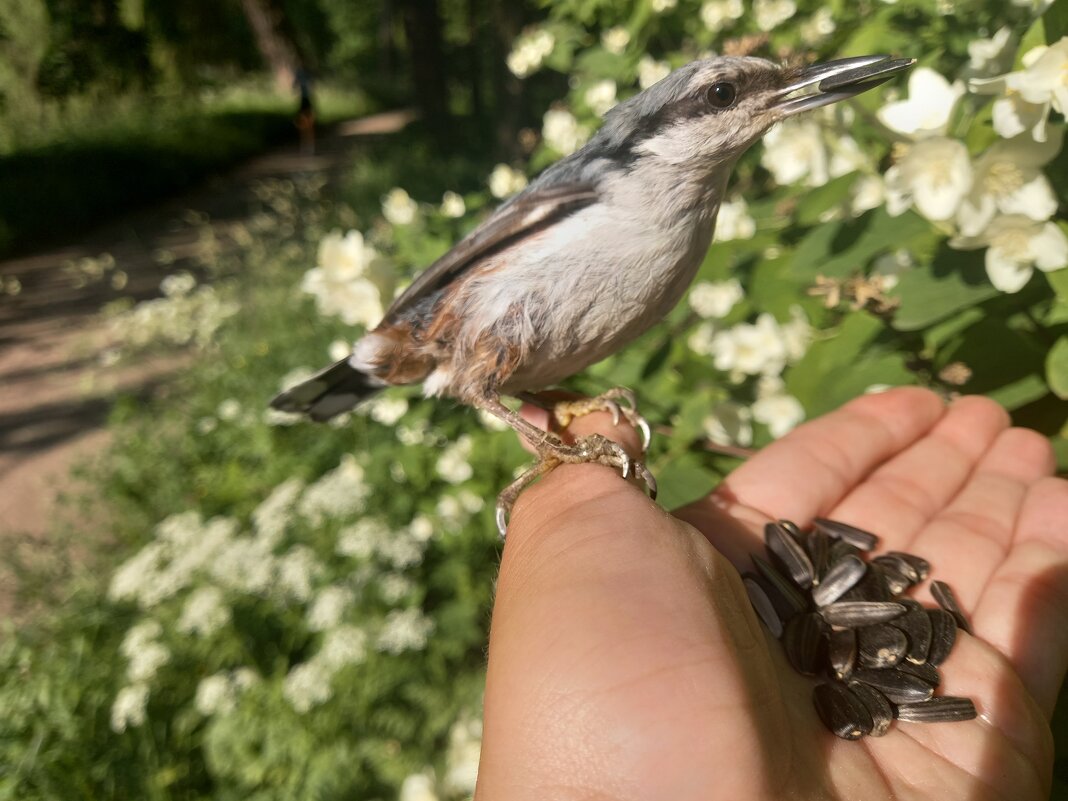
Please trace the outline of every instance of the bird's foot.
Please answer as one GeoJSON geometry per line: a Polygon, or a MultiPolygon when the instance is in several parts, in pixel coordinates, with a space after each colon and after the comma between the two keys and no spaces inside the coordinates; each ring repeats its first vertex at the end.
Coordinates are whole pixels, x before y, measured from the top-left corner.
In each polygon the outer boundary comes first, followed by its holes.
{"type": "Polygon", "coordinates": [[[612,414],[613,425],[618,425],[620,418],[626,419],[640,434],[642,441],[642,454],[647,453],[651,438],[651,429],[646,419],[638,413],[636,397],[631,390],[621,387],[616,387],[596,397],[557,402],[551,411],[557,424],[566,428],[574,418],[599,411],[607,411],[612,414]],[[626,405],[620,404],[621,399],[626,405]]]}
{"type": "Polygon", "coordinates": [[[634,475],[642,480],[654,501],[657,494],[657,485],[654,476],[642,462],[630,458],[622,446],[598,433],[578,439],[573,445],[567,445],[557,440],[544,439],[536,446],[540,457],[539,462],[519,476],[499,494],[496,509],[496,521],[500,535],[504,539],[511,509],[522,490],[537,478],[561,464],[597,463],[618,469],[624,479],[634,475]]]}

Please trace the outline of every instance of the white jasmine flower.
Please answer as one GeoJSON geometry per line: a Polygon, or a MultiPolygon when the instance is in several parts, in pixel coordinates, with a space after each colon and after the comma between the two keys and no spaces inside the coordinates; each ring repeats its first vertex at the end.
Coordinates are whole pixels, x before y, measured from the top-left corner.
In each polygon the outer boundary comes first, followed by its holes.
{"type": "Polygon", "coordinates": [[[828,173],[831,178],[838,177],[860,170],[870,168],[870,159],[867,154],[851,136],[843,135],[834,139],[830,148],[831,156],[828,165],[828,173]]]}
{"type": "Polygon", "coordinates": [[[753,9],[757,25],[762,31],[769,32],[792,17],[796,10],[795,0],[754,0],[753,9]]]}
{"type": "Polygon", "coordinates": [[[384,561],[388,563],[394,569],[401,570],[418,564],[422,561],[425,548],[425,541],[415,539],[409,535],[398,532],[394,536],[379,543],[377,551],[384,561]]]}
{"type": "Polygon", "coordinates": [[[752,410],[753,418],[767,426],[769,431],[774,438],[780,438],[793,429],[799,423],[804,420],[805,415],[804,410],[799,401],[792,396],[784,394],[766,396],[756,401],[753,405],[752,410]]]}
{"type": "Polygon", "coordinates": [[[225,604],[223,594],[216,586],[205,586],[197,589],[189,596],[184,605],[182,613],[177,625],[179,631],[207,637],[219,630],[229,622],[231,615],[229,607],[225,604]]]}
{"type": "Polygon", "coordinates": [[[390,530],[386,524],[377,518],[362,518],[354,524],[342,530],[339,535],[336,547],[336,552],[341,555],[359,558],[367,558],[374,552],[380,542],[384,541],[391,536],[390,530]]]}
{"type": "Polygon", "coordinates": [[[446,770],[443,783],[450,792],[465,797],[473,794],[477,778],[481,751],[481,740],[483,731],[482,722],[478,717],[471,715],[456,722],[450,729],[449,742],[446,754],[446,770]]]}
{"type": "Polygon", "coordinates": [[[1011,138],[1027,132],[1039,143],[1047,140],[1047,122],[1051,108],[1064,115],[1068,109],[1068,35],[1049,47],[1041,46],[1028,51],[1022,58],[1023,69],[994,78],[971,80],[971,90],[984,94],[1003,94],[993,105],[993,122],[995,131],[1002,137],[1011,138]]]}
{"type": "Polygon", "coordinates": [[[429,429],[428,421],[422,420],[410,426],[400,425],[396,426],[396,432],[397,438],[402,444],[410,447],[422,445],[426,443],[429,429]]]}
{"type": "Polygon", "coordinates": [[[854,216],[858,216],[867,211],[883,205],[885,198],[885,185],[882,177],[877,175],[862,175],[853,184],[850,189],[850,210],[854,216]]]}
{"type": "Polygon", "coordinates": [[[872,263],[872,274],[882,277],[882,288],[888,290],[896,286],[898,276],[914,267],[915,261],[908,249],[900,248],[878,256],[872,263]]]}
{"type": "Polygon", "coordinates": [[[522,173],[505,164],[497,164],[491,174],[488,183],[492,195],[500,199],[508,197],[522,190],[527,184],[527,179],[522,173]]]}
{"type": "Polygon", "coordinates": [[[122,688],[117,694],[111,709],[110,724],[113,731],[120,734],[130,727],[139,727],[145,722],[147,702],[149,694],[149,688],[147,684],[137,683],[122,688]]]}
{"type": "Polygon", "coordinates": [[[716,33],[728,26],[743,15],[745,9],[741,0],[708,0],[701,6],[700,15],[701,19],[707,29],[713,33],[716,33]]]}
{"type": "Polygon", "coordinates": [[[304,603],[311,598],[313,580],[321,574],[322,568],[311,549],[306,546],[300,545],[294,547],[276,562],[276,582],[274,588],[283,595],[304,603]]]}
{"type": "Polygon", "coordinates": [[[974,77],[998,73],[1011,66],[1011,60],[1014,43],[1011,27],[1003,26],[990,39],[978,39],[971,42],[967,46],[969,57],[968,71],[974,77]]]}
{"type": "Polygon", "coordinates": [[[352,352],[352,344],[345,340],[333,340],[328,347],[328,355],[331,360],[338,361],[348,358],[352,352]]]}
{"type": "Polygon", "coordinates": [[[357,664],[365,660],[367,646],[367,633],[356,626],[344,625],[332,629],[326,632],[322,647],[315,657],[315,661],[326,666],[334,672],[348,665],[357,664]]]}
{"type": "Polygon", "coordinates": [[[741,404],[731,401],[722,401],[714,406],[710,415],[704,419],[702,426],[707,437],[713,442],[720,445],[735,445],[747,447],[752,443],[752,414],[749,408],[741,404]]]}
{"type": "Polygon", "coordinates": [[[373,421],[382,425],[393,426],[408,411],[409,405],[407,400],[403,397],[385,396],[378,396],[364,406],[373,421]]]}
{"type": "Polygon", "coordinates": [[[790,310],[791,319],[787,323],[780,325],[780,331],[786,351],[788,361],[792,363],[801,359],[805,354],[812,339],[813,331],[803,309],[797,305],[793,305],[790,310]]]}
{"type": "Polygon", "coordinates": [[[736,372],[747,375],[776,374],[782,371],[787,359],[786,347],[778,324],[770,314],[762,313],[754,324],[742,323],[715,335],[712,344],[713,363],[717,369],[728,372],[736,372]]]}
{"type": "Polygon", "coordinates": [[[452,484],[460,484],[469,479],[473,474],[473,469],[468,461],[473,443],[469,436],[463,435],[443,451],[436,464],[436,471],[441,478],[452,484]]]}
{"type": "Polygon", "coordinates": [[[651,10],[655,13],[661,13],[675,8],[677,4],[678,0],[651,0],[650,5],[651,10]]]}
{"type": "Polygon", "coordinates": [[[617,103],[617,85],[612,79],[604,79],[596,82],[587,89],[584,95],[584,99],[588,107],[598,116],[602,116],[617,103]]]}
{"type": "Polygon", "coordinates": [[[170,661],[171,653],[166,647],[157,642],[148,642],[137,650],[128,654],[129,660],[126,674],[128,679],[134,683],[151,681],[159,669],[170,661]]]}
{"type": "Polygon", "coordinates": [[[546,112],[543,118],[542,136],[545,143],[562,155],[568,155],[583,145],[589,139],[589,129],[579,124],[575,116],[565,109],[555,108],[546,112]]]}
{"type": "Polygon", "coordinates": [[[160,290],[163,295],[170,298],[177,298],[186,296],[196,287],[197,282],[194,276],[188,272],[184,271],[166,276],[160,283],[160,290]]]}
{"type": "Polygon", "coordinates": [[[961,82],[950,83],[941,74],[927,67],[918,67],[911,72],[908,82],[908,99],[888,103],[877,112],[877,116],[884,125],[896,132],[915,138],[945,134],[955,105],[966,89],[961,82]]]}
{"type": "Polygon", "coordinates": [[[410,225],[415,221],[418,213],[418,205],[403,188],[396,187],[391,189],[382,202],[382,209],[383,215],[392,225],[410,225]]]}
{"type": "Polygon", "coordinates": [[[801,38],[804,43],[811,46],[820,42],[836,30],[836,25],[830,7],[823,6],[801,24],[800,29],[801,38]]]}
{"type": "MultiPolygon", "coordinates": [[[[430,518],[425,515],[421,514],[414,517],[408,526],[408,532],[412,539],[418,542],[426,542],[432,538],[435,530],[434,525],[430,518]]],[[[466,491],[466,495],[470,496],[472,493],[466,491]]],[[[460,503],[458,496],[455,500],[460,503]]]]}
{"type": "Polygon", "coordinates": [[[623,53],[630,41],[630,34],[623,26],[615,26],[603,32],[601,38],[602,44],[605,49],[612,54],[619,55],[623,53]]]}
{"type": "Polygon", "coordinates": [[[307,272],[302,281],[301,290],[315,297],[317,308],[321,314],[340,317],[348,325],[360,324],[370,327],[377,323],[383,313],[382,298],[392,298],[395,279],[391,265],[368,243],[360,232],[353,230],[343,236],[337,231],[327,234],[320,243],[317,267],[307,272]]]}
{"type": "Polygon", "coordinates": [[[699,282],[692,287],[688,300],[691,307],[701,318],[724,318],[738,302],[744,298],[744,292],[740,283],[737,279],[733,278],[723,282],[699,282]]]}
{"type": "Polygon", "coordinates": [[[702,356],[710,356],[714,351],[714,344],[717,331],[716,327],[711,323],[706,322],[699,325],[692,331],[687,340],[687,346],[696,354],[702,356]]]}
{"type": "Polygon", "coordinates": [[[361,510],[367,497],[370,493],[370,489],[365,482],[365,473],[352,454],[344,454],[338,467],[326,473],[317,481],[306,489],[298,505],[299,512],[316,526],[326,519],[343,517],[361,510]]]}
{"type": "Polygon", "coordinates": [[[217,714],[226,714],[236,709],[237,695],[236,689],[230,675],[224,672],[214,674],[203,679],[198,684],[194,702],[194,706],[201,715],[210,716],[217,714]]]}
{"type": "Polygon", "coordinates": [[[463,217],[466,212],[466,206],[463,197],[454,191],[449,190],[444,193],[440,209],[442,215],[449,218],[458,218],[463,217]]]}
{"type": "Polygon", "coordinates": [[[776,182],[783,185],[796,183],[804,179],[807,186],[821,186],[829,180],[829,158],[820,125],[812,120],[789,121],[773,126],[764,137],[764,149],[760,163],[771,172],[776,182]]]}
{"type": "Polygon", "coordinates": [[[349,588],[335,585],[331,585],[320,590],[316,595],[313,603],[307,614],[307,624],[310,631],[322,631],[335,627],[355,600],[354,592],[349,588]]]}
{"type": "Polygon", "coordinates": [[[973,169],[974,176],[971,191],[957,212],[961,235],[968,237],[978,236],[997,214],[1022,214],[1036,221],[1048,220],[1056,211],[1058,203],[1048,180],[1039,168],[1055,157],[1060,149],[1062,136],[1059,132],[1043,143],[1035,141],[1026,135],[996,142],[976,160],[973,169]]]}
{"type": "Polygon", "coordinates": [[[271,552],[272,544],[264,540],[242,537],[233,540],[220,550],[212,562],[209,569],[210,575],[224,587],[243,592],[261,595],[267,592],[274,580],[275,560],[271,552]]]}
{"type": "Polygon", "coordinates": [[[752,238],[755,233],[756,227],[755,220],[748,214],[748,206],[743,198],[739,197],[733,200],[724,201],[718,211],[715,226],[714,241],[726,241],[752,238]]]}
{"type": "Polygon", "coordinates": [[[518,37],[506,61],[509,70],[520,79],[526,77],[539,69],[545,60],[552,52],[555,46],[555,38],[552,33],[544,29],[540,29],[518,37]]]}
{"type": "Polygon", "coordinates": [[[653,85],[665,77],[670,73],[670,65],[665,61],[658,61],[647,55],[643,55],[638,64],[638,78],[640,88],[646,89],[653,85]]]}
{"type": "Polygon", "coordinates": [[[1002,292],[1015,293],[1024,287],[1030,279],[1035,267],[1044,272],[1051,272],[1068,266],[1068,238],[1054,222],[1037,222],[1024,215],[1006,215],[995,218],[982,233],[974,237],[956,239],[950,243],[955,247],[966,249],[986,246],[985,262],[987,274],[992,284],[1002,292]]]}
{"type": "Polygon", "coordinates": [[[403,610],[393,610],[387,616],[377,638],[376,645],[377,650],[388,653],[397,654],[410,650],[420,650],[425,647],[429,634],[434,630],[434,622],[423,614],[417,607],[403,610]]]}
{"type": "Polygon", "coordinates": [[[332,673],[329,667],[313,659],[291,669],[283,681],[282,695],[298,713],[306,713],[313,707],[321,704],[330,699],[332,692],[330,681],[332,673]]]}
{"type": "Polygon", "coordinates": [[[467,489],[461,489],[457,496],[465,511],[469,514],[475,514],[483,509],[485,502],[482,497],[467,489]]]}
{"type": "Polygon", "coordinates": [[[148,544],[122,564],[112,576],[107,596],[114,601],[139,600],[145,587],[150,586],[155,580],[167,555],[163,544],[153,542],[148,544]]]}
{"type": "Polygon", "coordinates": [[[953,217],[972,185],[972,167],[965,144],[957,140],[940,137],[929,137],[910,145],[904,155],[887,171],[885,178],[887,211],[895,217],[914,205],[921,215],[932,221],[946,221],[953,217]]]}
{"type": "Polygon", "coordinates": [[[258,538],[272,545],[279,540],[292,517],[295,504],[304,487],[304,483],[299,479],[291,478],[276,486],[269,495],[252,513],[252,521],[258,538]]]}
{"type": "Polygon", "coordinates": [[[235,398],[228,398],[220,403],[216,410],[216,414],[219,419],[226,422],[231,422],[237,419],[241,412],[241,405],[235,398]]]}
{"type": "Polygon", "coordinates": [[[403,574],[390,572],[384,575],[379,579],[378,584],[379,593],[383,601],[389,604],[395,604],[408,597],[415,588],[414,582],[403,574]]]}
{"type": "Polygon", "coordinates": [[[434,784],[432,778],[424,773],[408,775],[402,783],[397,801],[440,801],[434,789],[434,784]]]}

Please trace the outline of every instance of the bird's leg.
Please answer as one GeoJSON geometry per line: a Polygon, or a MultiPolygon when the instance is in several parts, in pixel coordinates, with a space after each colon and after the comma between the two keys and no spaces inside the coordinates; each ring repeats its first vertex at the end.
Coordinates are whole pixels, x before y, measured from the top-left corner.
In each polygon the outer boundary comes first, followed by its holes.
{"type": "Polygon", "coordinates": [[[522,400],[552,413],[555,420],[560,427],[567,427],[573,419],[598,411],[608,411],[612,416],[613,424],[617,425],[621,416],[639,432],[642,440],[642,454],[647,453],[651,438],[651,429],[648,422],[637,410],[636,395],[630,390],[623,387],[617,387],[595,397],[554,402],[548,401],[533,393],[521,393],[517,396],[522,400]],[[626,405],[620,405],[619,400],[623,400],[626,405]]]}
{"type": "Polygon", "coordinates": [[[499,494],[496,511],[496,523],[503,539],[506,531],[508,515],[518,496],[525,487],[539,476],[563,463],[597,463],[619,469],[624,479],[633,473],[644,481],[654,499],[656,495],[656,481],[643,463],[632,461],[622,446],[599,434],[580,438],[572,445],[565,444],[554,434],[542,430],[503,405],[495,393],[487,393],[476,402],[478,406],[505,422],[529,442],[539,456],[539,462],[521,475],[499,494]]]}

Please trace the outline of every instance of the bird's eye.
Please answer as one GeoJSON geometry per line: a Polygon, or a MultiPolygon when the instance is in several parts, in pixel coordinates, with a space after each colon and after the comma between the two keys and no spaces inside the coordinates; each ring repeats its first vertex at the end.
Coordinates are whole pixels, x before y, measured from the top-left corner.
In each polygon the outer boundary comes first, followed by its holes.
{"type": "Polygon", "coordinates": [[[707,90],[707,99],[711,106],[717,109],[725,109],[730,107],[735,103],[737,96],[737,91],[735,86],[731,83],[721,81],[714,84],[707,90]]]}

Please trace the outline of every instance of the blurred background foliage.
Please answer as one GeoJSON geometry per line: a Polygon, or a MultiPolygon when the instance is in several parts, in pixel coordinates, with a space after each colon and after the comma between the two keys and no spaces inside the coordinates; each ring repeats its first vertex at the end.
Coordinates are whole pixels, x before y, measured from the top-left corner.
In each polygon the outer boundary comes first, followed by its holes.
{"type": "MultiPolygon", "coordinates": [[[[93,491],[71,501],[78,523],[55,533],[52,558],[14,564],[25,614],[0,640],[0,798],[281,799],[297,797],[429,800],[469,797],[477,767],[485,642],[499,551],[490,508],[497,492],[527,459],[513,438],[471,411],[394,389],[334,426],[317,426],[265,410],[271,394],[345,351],[401,286],[543,167],[580,146],[614,105],[678,66],[713,51],[802,60],[887,51],[920,59],[918,83],[902,81],[772,134],[740,162],[711,249],[688,300],[633,346],[570,382],[588,395],[621,383],[636,389],[646,414],[660,426],[650,458],[668,508],[704,493],[737,463],[738,448],[758,447],[863,392],[901,383],[990,395],[1055,442],[1061,471],[1068,469],[1068,271],[1057,263],[1068,183],[1061,108],[1054,106],[1044,146],[1027,130],[1004,158],[1006,89],[997,76],[1032,69],[1031,55],[1068,46],[1068,1],[926,0],[541,0],[0,0],[0,251],[22,249],[190,183],[292,134],[297,70],[314,76],[321,121],[409,103],[421,112],[417,125],[363,142],[339,184],[307,177],[260,183],[250,213],[227,232],[238,248],[217,248],[206,225],[202,251],[172,262],[156,300],[115,302],[106,313],[114,337],[106,365],[147,351],[191,353],[190,365],[151,402],[124,398],[111,416],[111,448],[85,471],[93,491]],[[1034,190],[1022,201],[988,175],[1015,176],[1034,190]],[[1019,258],[1003,263],[996,225],[1007,226],[1019,258]]],[[[1056,719],[1058,793],[1068,788],[1068,728],[1062,711],[1056,719]]]]}

